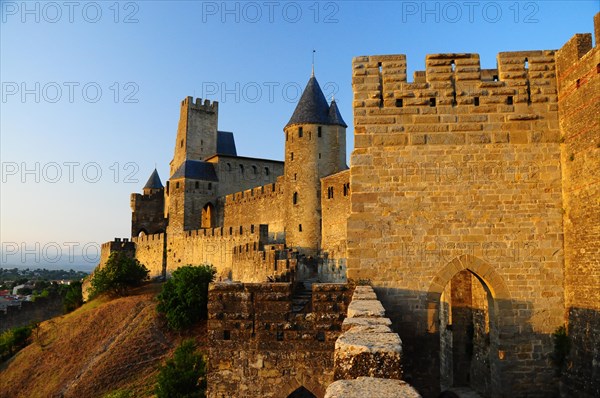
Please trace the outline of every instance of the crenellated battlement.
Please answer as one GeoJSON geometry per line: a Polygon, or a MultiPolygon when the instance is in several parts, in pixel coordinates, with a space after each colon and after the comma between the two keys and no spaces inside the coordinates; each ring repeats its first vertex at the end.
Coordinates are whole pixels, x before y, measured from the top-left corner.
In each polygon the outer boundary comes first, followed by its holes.
{"type": "Polygon", "coordinates": [[[164,241],[165,237],[165,233],[155,233],[157,234],[142,235],[130,238],[132,242],[139,245],[140,244],[149,243],[153,242],[164,241]]]}
{"type": "Polygon", "coordinates": [[[230,205],[236,203],[246,202],[248,201],[257,200],[269,197],[269,198],[283,193],[283,179],[279,176],[276,182],[260,186],[231,194],[225,196],[225,206],[230,205]]]}
{"type": "Polygon", "coordinates": [[[354,111],[372,107],[385,108],[424,107],[501,104],[509,105],[523,103],[527,104],[552,102],[556,101],[554,50],[535,51],[502,52],[497,55],[497,69],[481,69],[479,54],[465,53],[431,54],[426,56],[425,71],[416,71],[412,82],[407,81],[407,63],[405,54],[377,56],[364,56],[353,58],[353,83],[355,92],[354,111]]]}
{"type": "Polygon", "coordinates": [[[201,98],[196,98],[194,102],[193,96],[188,96],[181,102],[181,106],[190,109],[202,110],[202,111],[218,113],[218,101],[211,101],[207,99],[202,100],[201,98]]]}
{"type": "Polygon", "coordinates": [[[117,238],[115,237],[113,241],[106,242],[101,245],[101,249],[104,250],[108,249],[112,251],[117,250],[127,250],[133,248],[133,238],[131,242],[128,238],[117,238]]]}
{"type": "Polygon", "coordinates": [[[497,69],[481,69],[479,54],[465,53],[435,54],[426,55],[426,71],[415,71],[413,83],[407,80],[406,55],[366,56],[356,57],[353,61],[353,74],[355,137],[356,148],[378,145],[453,145],[503,143],[519,144],[559,142],[557,91],[555,65],[555,51],[551,50],[502,52],[497,55],[497,69]]]}
{"type": "Polygon", "coordinates": [[[261,224],[257,226],[253,225],[241,226],[237,226],[209,228],[186,231],[184,236],[187,238],[206,237],[249,237],[266,238],[268,235],[268,225],[261,224]]]}

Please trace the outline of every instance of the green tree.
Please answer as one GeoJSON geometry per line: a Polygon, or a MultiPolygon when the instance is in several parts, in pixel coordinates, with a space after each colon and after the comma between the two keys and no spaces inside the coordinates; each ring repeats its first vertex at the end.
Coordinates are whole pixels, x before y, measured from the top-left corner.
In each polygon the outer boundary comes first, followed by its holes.
{"type": "Polygon", "coordinates": [[[193,339],[189,339],[183,341],[175,351],[173,358],[168,360],[165,365],[161,367],[157,379],[156,393],[158,398],[198,398],[205,397],[206,389],[206,363],[204,355],[196,350],[196,345],[193,339]]]}
{"type": "Polygon", "coordinates": [[[64,312],[68,313],[78,308],[83,304],[82,288],[82,284],[79,280],[71,283],[69,285],[65,285],[61,289],[61,294],[64,296],[63,303],[64,312]]]}
{"type": "Polygon", "coordinates": [[[206,265],[196,266],[187,265],[179,268],[173,272],[172,277],[164,284],[161,292],[158,297],[159,303],[157,307],[158,311],[165,314],[167,321],[169,327],[173,329],[182,329],[190,326],[199,320],[207,318],[208,285],[214,278],[216,271],[211,265],[206,265]]]}
{"type": "Polygon", "coordinates": [[[102,293],[107,293],[117,295],[124,295],[129,287],[138,285],[148,276],[149,270],[137,260],[132,258],[123,252],[112,252],[105,265],[99,269],[95,271],[90,282],[91,284],[91,296],[93,297],[102,293]]]}

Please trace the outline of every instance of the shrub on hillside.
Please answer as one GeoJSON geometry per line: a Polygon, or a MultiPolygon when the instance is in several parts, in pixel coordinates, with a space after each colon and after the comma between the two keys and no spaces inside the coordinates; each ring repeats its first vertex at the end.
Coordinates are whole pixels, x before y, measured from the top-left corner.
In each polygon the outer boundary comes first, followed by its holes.
{"type": "Polygon", "coordinates": [[[63,297],[63,308],[65,313],[68,313],[78,308],[83,304],[82,287],[82,282],[78,281],[74,281],[67,285],[61,285],[61,294],[63,297]]]}
{"type": "Polygon", "coordinates": [[[125,295],[127,288],[138,285],[148,276],[149,270],[137,260],[130,257],[126,254],[122,252],[112,252],[105,265],[95,271],[90,281],[91,287],[91,297],[104,293],[119,295],[125,295]]]}
{"type": "Polygon", "coordinates": [[[24,326],[7,330],[0,335],[0,362],[1,362],[9,358],[27,345],[32,332],[33,326],[24,326]]]}
{"type": "Polygon", "coordinates": [[[157,380],[156,393],[158,398],[198,398],[205,397],[206,389],[206,363],[204,355],[196,351],[196,346],[194,340],[189,339],[184,341],[175,351],[173,358],[168,360],[164,366],[160,369],[157,380]]]}
{"type": "Polygon", "coordinates": [[[216,271],[212,266],[207,264],[199,266],[193,266],[189,265],[181,267],[174,271],[171,278],[164,284],[161,292],[158,297],[159,303],[156,309],[165,315],[169,327],[173,329],[182,329],[190,326],[199,320],[207,318],[208,285],[214,278],[216,271]]]}

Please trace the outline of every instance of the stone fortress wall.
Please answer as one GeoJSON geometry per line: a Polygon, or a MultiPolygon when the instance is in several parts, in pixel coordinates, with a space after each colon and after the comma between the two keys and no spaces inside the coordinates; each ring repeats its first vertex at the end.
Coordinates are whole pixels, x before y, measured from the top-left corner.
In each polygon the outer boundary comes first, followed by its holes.
{"type": "Polygon", "coordinates": [[[562,387],[565,396],[592,397],[600,395],[600,200],[600,15],[594,17],[595,35],[595,46],[592,46],[592,34],[577,34],[556,53],[556,62],[558,89],[559,119],[563,144],[561,146],[561,159],[563,178],[564,240],[565,305],[568,330],[572,346],[570,355],[567,359],[566,373],[562,387]]]}
{"type": "Polygon", "coordinates": [[[407,83],[405,55],[357,57],[353,62],[354,111],[356,141],[351,163],[352,210],[348,223],[348,278],[371,280],[407,349],[406,375],[421,392],[440,384],[440,296],[446,286],[460,270],[467,269],[482,279],[497,305],[490,319],[490,356],[473,360],[471,373],[488,374],[487,391],[526,391],[534,396],[548,396],[554,375],[545,362],[553,347],[550,335],[563,321],[562,217],[560,153],[554,59],[554,51],[499,53],[497,70],[481,71],[477,54],[440,54],[427,56],[425,76],[418,73],[414,83],[407,83]],[[531,340],[532,333],[541,336],[531,340]]]}
{"type": "MultiPolygon", "coordinates": [[[[186,264],[213,263],[221,278],[245,283],[217,283],[211,287],[209,331],[211,342],[210,396],[277,396],[307,390],[320,397],[335,377],[334,343],[339,337],[349,295],[334,284],[312,284],[311,306],[306,311],[296,308],[302,284],[265,282],[297,282],[308,276],[307,258],[319,264],[318,280],[370,283],[391,321],[385,333],[402,338],[402,377],[426,397],[435,397],[445,387],[468,386],[489,397],[512,396],[544,397],[556,395],[558,390],[552,333],[566,322],[572,344],[560,385],[562,396],[597,397],[600,393],[598,348],[600,264],[598,181],[600,142],[600,53],[589,35],[577,35],[560,50],[504,52],[497,55],[497,69],[481,69],[478,54],[428,54],[424,71],[415,72],[412,83],[408,81],[405,55],[360,56],[352,60],[355,146],[348,171],[334,153],[321,152],[318,124],[286,125],[286,168],[279,162],[259,164],[250,158],[218,155],[204,160],[215,164],[219,181],[180,179],[179,192],[169,180],[165,200],[169,222],[167,233],[136,237],[132,242],[114,242],[103,248],[103,262],[113,250],[130,250],[157,275],[186,264]],[[318,177],[302,175],[301,158],[334,171],[318,177]],[[203,206],[210,202],[213,207],[207,228],[203,206]],[[242,178],[255,165],[258,180],[242,178]],[[268,176],[260,170],[272,166],[268,176]]],[[[337,146],[341,144],[341,125],[334,128],[337,146]]],[[[389,377],[395,370],[386,367],[378,377],[389,377]]],[[[600,31],[600,16],[595,17],[596,39],[600,31]]]]}
{"type": "Polygon", "coordinates": [[[405,55],[355,57],[353,64],[355,147],[351,162],[352,209],[348,224],[348,279],[371,281],[405,346],[405,377],[423,393],[431,397],[446,378],[454,385],[472,385],[487,396],[552,396],[557,390],[552,333],[565,323],[565,303],[570,331],[580,347],[571,351],[573,368],[567,373],[577,381],[569,396],[597,396],[598,353],[592,347],[597,341],[587,332],[598,323],[598,144],[598,46],[592,51],[590,35],[579,35],[559,51],[528,51],[499,53],[497,70],[481,70],[477,54],[445,54],[427,55],[425,72],[416,72],[412,84],[407,81],[405,55]]]}

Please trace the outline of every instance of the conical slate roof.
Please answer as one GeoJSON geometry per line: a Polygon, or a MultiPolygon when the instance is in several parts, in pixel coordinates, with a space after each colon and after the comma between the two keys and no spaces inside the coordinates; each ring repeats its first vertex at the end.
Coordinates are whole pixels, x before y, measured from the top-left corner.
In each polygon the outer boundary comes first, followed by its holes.
{"type": "Polygon", "coordinates": [[[331,111],[326,99],[316,79],[313,74],[309,80],[291,118],[285,127],[296,124],[318,124],[327,125],[338,124],[347,127],[343,121],[336,105],[334,110],[335,118],[330,117],[331,111]]]}
{"type": "Polygon", "coordinates": [[[335,101],[335,99],[333,99],[330,106],[329,111],[329,124],[334,125],[339,125],[344,127],[346,129],[347,125],[344,121],[339,110],[335,101]]]}
{"type": "Polygon", "coordinates": [[[154,169],[154,170],[144,187],[144,189],[162,189],[163,185],[156,169],[154,169]]]}

